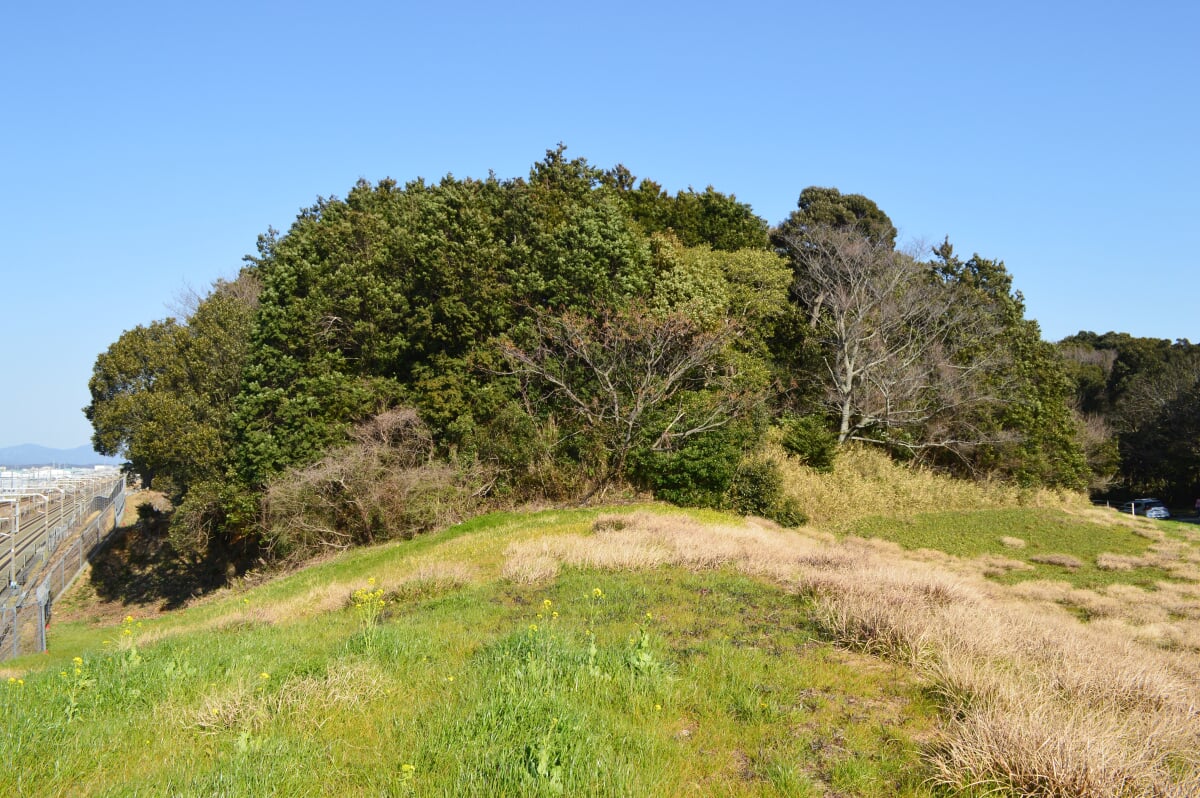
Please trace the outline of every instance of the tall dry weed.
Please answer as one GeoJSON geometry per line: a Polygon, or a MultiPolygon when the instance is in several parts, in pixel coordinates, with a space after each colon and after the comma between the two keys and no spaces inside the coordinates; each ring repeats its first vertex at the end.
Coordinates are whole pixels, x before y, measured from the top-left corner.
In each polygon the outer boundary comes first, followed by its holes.
{"type": "Polygon", "coordinates": [[[927,469],[909,467],[895,463],[884,452],[864,447],[849,447],[840,452],[831,473],[823,473],[799,464],[776,446],[768,446],[767,455],[778,464],[783,475],[785,491],[814,524],[835,527],[880,513],[902,515],[920,512],[1018,507],[1047,507],[1070,508],[1081,511],[1089,506],[1081,496],[1044,489],[1024,489],[1005,483],[954,479],[927,469]]]}

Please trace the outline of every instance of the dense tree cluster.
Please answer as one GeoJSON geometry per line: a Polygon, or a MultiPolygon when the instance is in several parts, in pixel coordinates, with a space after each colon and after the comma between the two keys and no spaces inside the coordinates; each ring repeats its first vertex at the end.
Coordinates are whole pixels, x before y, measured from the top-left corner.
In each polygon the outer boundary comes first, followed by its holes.
{"type": "MultiPolygon", "coordinates": [[[[901,251],[891,219],[868,198],[827,188],[805,188],[794,213],[774,230],[735,197],[709,188],[671,194],[620,166],[603,172],[557,148],[521,179],[358,182],[344,199],[323,199],[301,213],[287,233],[268,232],[236,283],[220,284],[189,315],[129,330],[96,361],[89,414],[100,451],[127,456],[133,470],[177,501],[175,532],[181,549],[328,546],[385,535],[397,511],[373,485],[389,473],[401,494],[466,507],[474,502],[582,498],[624,483],[675,501],[729,507],[795,520],[779,495],[778,476],[756,452],[767,430],[777,425],[786,450],[817,467],[827,466],[838,445],[858,440],[943,469],[1074,488],[1087,481],[1088,469],[1064,364],[1029,319],[1002,263],[977,257],[961,261],[947,242],[933,252],[901,251]],[[405,439],[379,442],[363,432],[404,418],[405,439]]],[[[425,515],[406,511],[405,534],[425,515]]]]}
{"type": "Polygon", "coordinates": [[[1075,389],[1074,401],[1089,430],[1088,453],[1105,479],[1099,486],[1106,495],[1116,498],[1152,494],[1178,505],[1190,505],[1200,493],[1200,346],[1185,340],[1139,338],[1115,331],[1102,334],[1084,331],[1060,341],[1058,347],[1075,389]]]}

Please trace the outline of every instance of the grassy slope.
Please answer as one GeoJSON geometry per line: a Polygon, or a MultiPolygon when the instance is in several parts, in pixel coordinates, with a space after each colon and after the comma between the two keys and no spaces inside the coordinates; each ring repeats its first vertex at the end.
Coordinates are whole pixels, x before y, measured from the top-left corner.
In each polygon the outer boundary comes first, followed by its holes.
{"type": "Polygon", "coordinates": [[[353,552],[253,590],[153,620],[97,626],[80,621],[55,627],[52,666],[32,670],[4,692],[5,730],[0,792],[91,794],[543,794],[670,795],[690,791],[729,795],[817,795],[831,789],[854,795],[922,795],[929,772],[916,747],[935,724],[933,705],[907,669],[822,643],[803,602],[769,583],[723,569],[697,573],[669,567],[635,574],[569,568],[551,582],[529,585],[498,578],[505,548],[515,541],[588,530],[595,511],[490,516],[415,542],[353,552]],[[373,577],[389,596],[380,625],[368,626],[350,594],[374,590],[373,577]]]}
{"type": "MultiPolygon", "coordinates": [[[[1017,742],[979,766],[970,758],[986,747],[974,716],[1038,701],[1007,692],[1057,684],[1038,717],[1110,700],[1088,692],[1124,683],[1118,656],[1095,655],[1116,669],[1079,685],[1043,656],[1046,640],[1072,637],[1079,622],[1020,612],[990,635],[998,650],[967,640],[968,632],[1010,612],[955,576],[909,585],[925,568],[990,579],[994,590],[1072,609],[1141,632],[1152,646],[1172,645],[1194,659],[1200,645],[1195,536],[1190,529],[1090,514],[1071,501],[1044,495],[963,492],[916,474],[910,483],[869,457],[856,457],[829,478],[792,471],[791,489],[813,508],[816,479],[840,496],[889,492],[893,518],[880,517],[877,503],[823,522],[840,533],[880,537],[923,552],[900,577],[881,576],[900,550],[759,532],[706,561],[687,549],[717,550],[739,534],[722,515],[646,507],[621,510],[644,537],[628,537],[594,510],[491,515],[418,540],[351,552],[242,592],[221,594],[187,609],[122,625],[107,613],[76,606],[77,621],[54,624],[49,656],[9,663],[13,682],[3,688],[0,791],[6,794],[325,794],[850,795],[926,795],[975,782],[1037,794],[1055,794],[1019,770],[1046,752],[1045,739],[1025,753],[1017,742]],[[983,665],[989,658],[1026,681],[1000,687],[983,665]],[[379,586],[389,600],[379,624],[369,623],[371,592],[379,586]],[[885,614],[908,603],[927,614],[926,626],[885,614]],[[1048,552],[1077,558],[1073,569],[1030,561],[1048,552]],[[969,649],[970,668],[946,656],[952,648],[969,649]],[[901,593],[866,594],[882,584],[901,593]],[[754,558],[776,545],[775,560],[754,558]],[[694,535],[669,543],[679,528],[694,535]]],[[[1175,664],[1131,665],[1153,707],[1174,705],[1178,672],[1175,664]]],[[[1107,794],[1107,782],[1085,780],[1116,761],[1117,778],[1143,778],[1125,760],[1104,750],[1100,769],[1084,760],[1082,781],[1063,780],[1065,794],[1107,794]]],[[[1187,781],[1197,766],[1167,737],[1164,758],[1147,764],[1150,795],[1170,772],[1187,781]]],[[[1081,725],[1091,749],[1104,733],[1081,725]]],[[[1143,711],[1123,698],[1122,718],[1143,711]]]]}

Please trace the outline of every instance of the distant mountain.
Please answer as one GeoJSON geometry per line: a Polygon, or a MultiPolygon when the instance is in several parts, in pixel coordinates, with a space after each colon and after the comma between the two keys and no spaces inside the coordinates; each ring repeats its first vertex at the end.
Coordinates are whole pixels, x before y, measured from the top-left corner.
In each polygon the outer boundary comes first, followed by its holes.
{"type": "Polygon", "coordinates": [[[56,449],[33,444],[24,444],[17,446],[0,448],[0,466],[17,467],[56,465],[70,466],[117,465],[123,461],[119,458],[102,456],[96,453],[89,444],[69,449],[56,449]]]}

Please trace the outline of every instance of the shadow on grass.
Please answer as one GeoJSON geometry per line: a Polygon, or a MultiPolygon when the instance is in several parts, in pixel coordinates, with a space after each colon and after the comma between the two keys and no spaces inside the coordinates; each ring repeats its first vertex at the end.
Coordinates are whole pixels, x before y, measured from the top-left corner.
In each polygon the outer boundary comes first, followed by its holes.
{"type": "Polygon", "coordinates": [[[163,610],[178,609],[188,601],[225,585],[229,575],[228,559],[210,553],[198,562],[184,557],[171,544],[168,536],[169,512],[143,512],[133,525],[119,528],[91,557],[90,582],[100,600],[131,605],[156,605],[163,610]]]}

